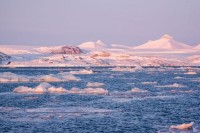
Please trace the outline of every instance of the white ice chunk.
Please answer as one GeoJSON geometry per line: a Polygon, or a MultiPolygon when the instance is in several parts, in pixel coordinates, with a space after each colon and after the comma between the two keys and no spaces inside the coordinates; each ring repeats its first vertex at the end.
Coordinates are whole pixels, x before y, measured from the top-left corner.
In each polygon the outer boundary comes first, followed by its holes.
{"type": "Polygon", "coordinates": [[[103,95],[108,94],[108,90],[101,88],[86,88],[82,89],[76,88],[72,88],[72,89],[67,91],[67,93],[74,94],[94,94],[103,95]]]}
{"type": "Polygon", "coordinates": [[[107,94],[108,92],[108,91],[102,88],[85,88],[84,91],[88,94],[107,94]]]}
{"type": "Polygon", "coordinates": [[[183,74],[190,75],[196,75],[197,73],[193,71],[189,71],[183,74]]]}
{"type": "Polygon", "coordinates": [[[45,83],[45,82],[40,84],[34,88],[30,88],[25,86],[20,86],[14,89],[13,92],[18,93],[29,93],[42,94],[47,92],[48,90],[47,89],[51,87],[51,85],[47,83],[45,83]]]}
{"type": "Polygon", "coordinates": [[[171,92],[175,92],[173,93],[177,92],[190,93],[195,92],[192,90],[187,90],[183,91],[177,90],[171,90],[171,92]]]}
{"type": "Polygon", "coordinates": [[[178,77],[174,77],[174,79],[182,79],[184,77],[176,76],[178,77]]]}
{"type": "Polygon", "coordinates": [[[136,88],[131,89],[131,92],[134,93],[140,93],[141,91],[141,93],[145,92],[149,92],[147,90],[143,90],[135,87],[136,88]]]}
{"type": "Polygon", "coordinates": [[[71,74],[91,74],[95,73],[91,70],[83,69],[84,70],[76,71],[70,71],[71,74]]]}
{"type": "Polygon", "coordinates": [[[81,80],[72,74],[67,72],[63,72],[58,74],[57,73],[57,78],[58,76],[61,80],[62,81],[77,81],[81,80]]]}
{"type": "Polygon", "coordinates": [[[191,122],[189,123],[185,123],[178,125],[174,125],[170,126],[170,129],[172,129],[185,130],[192,129],[192,127],[194,123],[195,122],[191,122]]]}
{"type": "Polygon", "coordinates": [[[16,87],[13,91],[13,92],[18,93],[31,93],[35,94],[52,93],[59,93],[76,94],[92,94],[101,95],[108,94],[108,90],[101,88],[86,88],[82,89],[76,88],[72,88],[71,90],[67,90],[61,87],[55,88],[57,87],[52,86],[48,83],[44,83],[46,82],[40,84],[34,88],[26,87],[27,86],[22,86],[16,87]]]}
{"type": "Polygon", "coordinates": [[[41,76],[39,79],[39,81],[47,82],[51,82],[60,81],[60,79],[56,77],[55,77],[52,75],[44,75],[46,76],[41,76]]]}
{"type": "Polygon", "coordinates": [[[176,83],[175,83],[171,85],[164,85],[156,86],[154,87],[165,88],[181,88],[186,87],[186,86],[176,83]]]}
{"type": "Polygon", "coordinates": [[[122,71],[129,72],[134,72],[138,70],[141,70],[143,68],[139,66],[138,66],[134,68],[128,67],[117,67],[110,69],[113,71],[121,71],[124,72],[122,71]]]}
{"type": "Polygon", "coordinates": [[[91,87],[97,87],[105,85],[104,83],[94,82],[88,82],[86,86],[91,87]]]}
{"type": "Polygon", "coordinates": [[[49,88],[48,87],[48,92],[53,93],[64,93],[68,90],[63,89],[65,88],[59,87],[57,88],[53,86],[49,88]]]}
{"type": "Polygon", "coordinates": [[[74,76],[74,75],[67,72],[64,72],[56,74],[43,75],[31,76],[23,75],[19,75],[9,72],[3,72],[5,73],[0,73],[0,82],[8,83],[9,82],[54,82],[71,81],[79,81],[80,79],[74,76]]]}
{"type": "Polygon", "coordinates": [[[142,84],[157,84],[157,82],[142,82],[142,84]]]}

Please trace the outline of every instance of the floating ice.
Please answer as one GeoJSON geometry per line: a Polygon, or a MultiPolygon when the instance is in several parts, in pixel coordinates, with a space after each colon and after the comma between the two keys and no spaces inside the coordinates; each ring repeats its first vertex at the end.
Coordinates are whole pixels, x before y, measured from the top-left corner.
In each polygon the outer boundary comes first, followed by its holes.
{"type": "Polygon", "coordinates": [[[142,67],[138,67],[140,66],[134,68],[128,67],[118,67],[112,68],[112,71],[121,71],[134,72],[138,70],[142,69],[142,67]]]}
{"type": "Polygon", "coordinates": [[[88,82],[86,86],[91,87],[97,87],[105,85],[104,83],[94,82],[89,82],[89,84],[88,82]]]}
{"type": "Polygon", "coordinates": [[[72,88],[71,90],[67,90],[67,93],[74,94],[94,94],[103,95],[108,94],[108,90],[106,90],[102,88],[86,88],[82,89],[76,88],[72,88]]]}
{"type": "Polygon", "coordinates": [[[193,71],[189,71],[183,74],[189,75],[193,75],[197,74],[197,73],[193,71]]]}
{"type": "Polygon", "coordinates": [[[56,75],[57,78],[58,76],[61,80],[62,81],[79,81],[80,79],[75,76],[74,75],[67,72],[63,72],[56,75]]]}
{"type": "Polygon", "coordinates": [[[149,92],[147,90],[143,90],[138,88],[135,88],[131,89],[131,92],[134,93],[138,93],[143,92],[141,93],[145,92],[149,92]]]}
{"type": "Polygon", "coordinates": [[[56,108],[36,108],[26,109],[25,111],[28,113],[63,113],[63,112],[67,114],[68,113],[78,113],[76,112],[85,113],[102,113],[113,112],[113,110],[105,109],[96,108],[88,107],[60,107],[56,108]]]}
{"type": "Polygon", "coordinates": [[[16,74],[9,72],[2,72],[4,73],[0,73],[0,82],[28,82],[29,81],[27,77],[24,75],[20,75],[20,76],[16,74]]]}
{"type": "Polygon", "coordinates": [[[42,83],[34,88],[30,88],[25,86],[20,86],[14,89],[13,92],[18,93],[31,93],[42,94],[48,92],[48,88],[52,87],[51,86],[50,84],[43,82],[45,83],[42,83]]]}
{"type": "Polygon", "coordinates": [[[176,76],[178,77],[174,77],[174,79],[182,79],[184,77],[176,76]]]}
{"type": "Polygon", "coordinates": [[[175,90],[171,90],[171,92],[179,92],[188,93],[192,93],[194,91],[192,90],[187,90],[183,91],[175,90]]]}
{"type": "Polygon", "coordinates": [[[19,75],[9,72],[2,72],[4,73],[0,73],[0,82],[5,82],[3,83],[12,82],[53,82],[70,81],[79,81],[80,79],[71,74],[66,72],[55,74],[43,75],[31,76],[23,75],[19,75]]]}
{"type": "Polygon", "coordinates": [[[189,122],[191,123],[186,123],[178,125],[174,125],[170,126],[170,129],[172,129],[185,130],[192,129],[192,127],[194,123],[195,122],[189,122]]]}
{"type": "Polygon", "coordinates": [[[47,83],[44,82],[40,84],[34,88],[32,88],[24,86],[20,86],[14,89],[13,92],[18,93],[31,93],[35,94],[52,93],[60,93],[77,94],[92,94],[101,95],[108,94],[108,90],[106,90],[102,88],[84,88],[86,89],[72,88],[71,90],[67,90],[61,87],[55,88],[57,87],[52,86],[48,83],[47,83]]]}
{"type": "Polygon", "coordinates": [[[45,82],[50,82],[59,81],[60,79],[56,77],[55,77],[52,75],[46,75],[42,76],[37,80],[45,82]]]}
{"type": "Polygon", "coordinates": [[[117,112],[114,110],[103,108],[84,107],[78,106],[65,106],[63,107],[42,107],[28,108],[24,108],[6,107],[0,107],[0,113],[5,114],[1,116],[0,117],[1,119],[5,119],[13,122],[42,122],[47,120],[48,121],[54,119],[59,120],[63,120],[63,118],[67,119],[70,117],[79,116],[86,117],[90,116],[91,117],[96,116],[100,117],[105,115],[108,113],[117,112]]]}
{"type": "Polygon", "coordinates": [[[196,82],[200,82],[200,77],[198,78],[196,78],[190,81],[196,82]]]}
{"type": "Polygon", "coordinates": [[[91,74],[95,73],[91,70],[90,70],[82,69],[84,70],[76,71],[70,71],[71,74],[91,74]]]}
{"type": "Polygon", "coordinates": [[[34,96],[28,96],[23,98],[26,100],[34,100],[39,98],[35,96],[34,96]]]}
{"type": "Polygon", "coordinates": [[[64,88],[60,87],[57,88],[53,86],[49,88],[48,87],[48,92],[53,93],[65,93],[66,91],[64,88]]]}
{"type": "Polygon", "coordinates": [[[129,85],[134,85],[136,83],[126,83],[129,85]]]}
{"type": "Polygon", "coordinates": [[[142,84],[157,84],[157,82],[142,82],[142,84]]]}
{"type": "Polygon", "coordinates": [[[164,88],[174,88],[172,87],[176,88],[180,88],[187,87],[177,83],[175,83],[171,85],[165,85],[161,86],[163,85],[159,86],[155,86],[155,87],[164,88]]]}
{"type": "Polygon", "coordinates": [[[12,107],[0,107],[0,112],[8,112],[9,111],[18,110],[20,108],[12,107]]]}

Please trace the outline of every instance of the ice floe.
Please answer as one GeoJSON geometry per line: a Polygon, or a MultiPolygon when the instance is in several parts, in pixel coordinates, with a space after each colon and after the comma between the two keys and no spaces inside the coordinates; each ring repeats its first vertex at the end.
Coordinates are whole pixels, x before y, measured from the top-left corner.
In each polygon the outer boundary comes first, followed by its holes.
{"type": "Polygon", "coordinates": [[[105,109],[96,108],[88,107],[68,107],[60,108],[62,107],[56,108],[49,108],[45,107],[47,108],[38,108],[26,109],[25,111],[29,113],[44,113],[42,112],[49,113],[64,113],[62,112],[67,113],[75,113],[79,112],[88,113],[102,113],[113,112],[113,110],[105,109]]]}
{"type": "Polygon", "coordinates": [[[7,112],[15,110],[16,110],[20,109],[16,107],[0,107],[0,112],[7,112]]]}
{"type": "Polygon", "coordinates": [[[142,82],[142,84],[157,84],[157,82],[142,82]]]}
{"type": "Polygon", "coordinates": [[[11,82],[54,82],[71,81],[79,81],[80,79],[74,76],[74,75],[67,72],[64,72],[56,74],[40,75],[33,76],[21,75],[16,74],[9,72],[2,72],[4,73],[0,73],[0,82],[6,83],[11,82]]]}
{"type": "Polygon", "coordinates": [[[97,116],[100,117],[106,115],[106,114],[115,112],[117,111],[109,109],[103,108],[84,107],[79,106],[73,107],[75,106],[67,106],[65,107],[45,107],[29,108],[23,109],[25,108],[4,107],[0,107],[0,112],[5,114],[3,118],[6,118],[6,120],[18,122],[42,122],[48,120],[54,119],[58,120],[62,120],[71,117],[75,117],[79,116],[86,117],[93,117],[97,116]],[[24,115],[23,116],[23,117],[20,116],[24,115]]]}
{"type": "Polygon", "coordinates": [[[94,82],[88,82],[86,86],[91,87],[95,87],[104,86],[105,84],[104,83],[94,82]]]}
{"type": "Polygon", "coordinates": [[[129,91],[132,93],[140,93],[149,92],[147,90],[143,90],[138,88],[133,88],[129,91]]]}
{"type": "Polygon", "coordinates": [[[13,92],[18,93],[25,93],[36,94],[53,93],[59,93],[76,94],[92,94],[101,95],[108,94],[108,90],[101,88],[87,88],[81,89],[77,88],[73,88],[69,90],[65,89],[61,87],[57,87],[57,88],[49,84],[49,83],[44,82],[42,83],[37,86],[33,88],[28,87],[24,86],[20,86],[15,88],[13,91],[13,92]]]}
{"type": "Polygon", "coordinates": [[[34,100],[39,98],[35,96],[34,96],[28,96],[23,98],[26,100],[34,100]]]}
{"type": "Polygon", "coordinates": [[[178,77],[174,77],[174,79],[183,79],[185,77],[176,76],[178,77]]]}
{"type": "Polygon", "coordinates": [[[172,90],[170,91],[175,93],[176,92],[189,93],[195,92],[192,90],[187,90],[183,91],[177,90],[172,90]]]}
{"type": "Polygon", "coordinates": [[[143,68],[139,66],[138,66],[134,68],[130,67],[117,67],[110,69],[113,71],[122,71],[122,72],[124,71],[127,72],[125,71],[130,72],[134,72],[138,70],[141,70],[143,68]]]}
{"type": "Polygon", "coordinates": [[[200,82],[200,77],[198,78],[196,78],[190,81],[196,82],[200,82]]]}
{"type": "Polygon", "coordinates": [[[70,71],[71,74],[91,74],[95,73],[91,70],[83,69],[84,70],[74,71],[70,71]]]}
{"type": "Polygon", "coordinates": [[[162,85],[156,86],[154,87],[163,88],[181,88],[186,87],[186,86],[176,83],[169,85],[162,85]]]}
{"type": "Polygon", "coordinates": [[[189,72],[185,72],[184,74],[189,75],[194,75],[198,74],[194,71],[187,71],[189,72]]]}
{"type": "Polygon", "coordinates": [[[192,127],[194,123],[195,122],[191,122],[189,123],[185,123],[178,125],[174,125],[170,126],[170,129],[172,129],[185,130],[192,129],[192,127]]]}
{"type": "MultiPolygon", "coordinates": [[[[0,73],[0,82],[27,82],[30,80],[26,77],[28,76],[23,75],[19,75],[9,72],[2,72],[4,73],[0,73]]],[[[32,80],[32,77],[31,78],[32,80]]]]}
{"type": "Polygon", "coordinates": [[[41,94],[49,92],[51,92],[51,88],[50,90],[48,89],[52,87],[49,83],[45,83],[45,82],[40,84],[34,88],[26,87],[27,86],[22,86],[16,87],[13,91],[13,92],[18,93],[30,93],[41,94]]]}
{"type": "Polygon", "coordinates": [[[103,95],[108,94],[108,90],[101,88],[86,88],[82,89],[76,88],[72,88],[71,90],[67,90],[66,93],[73,94],[94,94],[103,95]]]}

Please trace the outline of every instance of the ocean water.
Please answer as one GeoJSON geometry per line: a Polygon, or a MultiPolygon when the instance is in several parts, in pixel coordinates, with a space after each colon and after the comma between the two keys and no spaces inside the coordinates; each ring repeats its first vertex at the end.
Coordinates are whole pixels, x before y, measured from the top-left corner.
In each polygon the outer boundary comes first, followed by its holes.
{"type": "MultiPolygon", "coordinates": [[[[87,88],[87,84],[96,82],[103,83],[101,86],[94,86],[91,88],[102,88],[108,91],[108,93],[103,95],[95,94],[48,93],[48,92],[40,94],[32,93],[17,93],[13,91],[16,87],[25,86],[33,88],[39,85],[43,81],[34,81],[18,82],[14,81],[4,82],[0,74],[0,132],[16,133],[27,132],[33,133],[37,132],[60,133],[81,133],[114,132],[118,133],[127,132],[133,133],[176,132],[181,132],[181,131],[168,128],[172,125],[194,122],[193,128],[189,130],[185,130],[186,133],[195,132],[200,132],[200,67],[148,67],[131,71],[115,71],[108,67],[91,67],[90,70],[94,70],[92,74],[75,74],[73,75],[81,80],[57,81],[47,82],[55,87],[61,87],[67,90],[69,90],[74,87],[82,89],[87,88]],[[187,71],[193,71],[193,74],[188,74],[187,71]],[[139,91],[133,91],[135,87],[139,91]]],[[[82,70],[89,68],[77,67],[64,67],[60,68],[0,68],[0,73],[10,72],[17,75],[37,77],[39,75],[58,75],[59,73],[82,70]]]]}

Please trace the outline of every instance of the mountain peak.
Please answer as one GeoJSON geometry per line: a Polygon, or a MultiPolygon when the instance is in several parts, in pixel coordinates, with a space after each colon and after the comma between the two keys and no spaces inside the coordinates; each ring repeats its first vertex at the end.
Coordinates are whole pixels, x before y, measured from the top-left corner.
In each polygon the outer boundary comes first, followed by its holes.
{"type": "Polygon", "coordinates": [[[165,34],[167,35],[164,35],[161,37],[162,38],[154,41],[149,41],[146,43],[142,45],[135,47],[135,49],[161,49],[165,50],[184,49],[188,49],[192,47],[188,45],[180,42],[175,41],[172,36],[165,34]]]}
{"type": "Polygon", "coordinates": [[[196,49],[200,49],[200,43],[199,45],[197,45],[193,48],[196,49]]]}
{"type": "Polygon", "coordinates": [[[104,44],[105,43],[101,40],[97,40],[96,43],[100,44],[104,44]]]}
{"type": "Polygon", "coordinates": [[[166,34],[162,36],[161,39],[165,39],[172,40],[174,38],[171,36],[166,34]]]}
{"type": "Polygon", "coordinates": [[[79,45],[80,48],[85,49],[98,49],[107,47],[107,45],[102,42],[104,41],[98,40],[95,42],[85,42],[79,45]]]}

